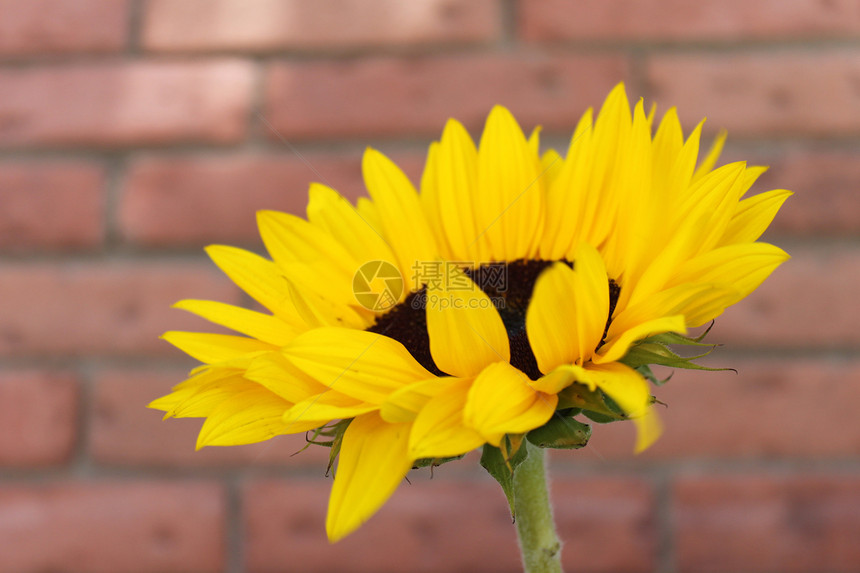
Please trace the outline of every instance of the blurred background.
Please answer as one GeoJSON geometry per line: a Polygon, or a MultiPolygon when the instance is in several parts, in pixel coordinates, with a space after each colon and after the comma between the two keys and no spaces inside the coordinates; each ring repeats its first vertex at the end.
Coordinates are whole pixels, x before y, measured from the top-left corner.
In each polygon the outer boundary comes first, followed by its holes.
{"type": "Polygon", "coordinates": [[[500,488],[470,459],[417,473],[365,527],[336,546],[328,546],[323,527],[330,480],[324,476],[328,450],[312,449],[294,456],[304,438],[286,437],[253,446],[193,452],[198,420],[163,421],[144,405],[180,381],[193,363],[157,337],[166,330],[207,328],[169,305],[185,296],[248,303],[203,255],[203,245],[223,242],[260,250],[253,212],[277,208],[302,215],[310,181],[324,181],[353,199],[363,193],[359,165],[365,145],[381,148],[418,180],[427,146],[452,116],[477,133],[493,103],[508,105],[526,130],[543,124],[545,144],[565,146],[579,115],[623,79],[631,96],[658,102],[658,115],[676,104],[687,132],[705,115],[708,139],[722,126],[730,131],[724,161],[742,159],[773,166],[754,189],[788,188],[796,191],[766,237],[794,255],[759,291],[721,317],[708,340],[722,343],[708,363],[740,372],[680,373],[658,391],[667,433],[649,452],[634,457],[632,424],[595,427],[593,443],[582,451],[553,452],[554,495],[566,566],[571,572],[860,572],[860,357],[860,241],[860,4],[855,0],[409,0],[0,0],[0,572],[206,573],[327,572],[519,572],[515,535],[500,488]]]}

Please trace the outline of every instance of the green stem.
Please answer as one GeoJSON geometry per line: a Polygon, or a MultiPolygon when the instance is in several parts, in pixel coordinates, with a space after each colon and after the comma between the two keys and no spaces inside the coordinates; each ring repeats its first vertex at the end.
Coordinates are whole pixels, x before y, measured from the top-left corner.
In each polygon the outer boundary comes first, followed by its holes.
{"type": "Polygon", "coordinates": [[[525,573],[561,573],[561,543],[556,533],[551,510],[546,473],[544,450],[532,445],[526,439],[521,447],[527,447],[527,457],[515,470],[513,480],[513,488],[514,508],[519,542],[524,565],[525,573]]]}

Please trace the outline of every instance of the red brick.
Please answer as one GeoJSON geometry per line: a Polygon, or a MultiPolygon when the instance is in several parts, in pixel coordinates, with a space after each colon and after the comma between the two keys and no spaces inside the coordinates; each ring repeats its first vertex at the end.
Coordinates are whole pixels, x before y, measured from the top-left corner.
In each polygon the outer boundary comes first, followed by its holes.
{"type": "MultiPolygon", "coordinates": [[[[404,483],[378,514],[356,532],[331,547],[325,538],[324,525],[329,485],[326,481],[302,482],[255,481],[246,485],[244,502],[247,569],[254,573],[282,571],[285,563],[294,564],[303,571],[381,572],[440,572],[444,571],[505,572],[521,571],[515,531],[501,488],[484,474],[483,479],[453,480],[445,474],[450,465],[438,468],[434,480],[428,480],[426,471],[411,473],[412,486],[404,483]]],[[[555,516],[564,545],[563,560],[568,569],[596,572],[624,571],[637,572],[653,571],[654,563],[651,489],[637,480],[605,478],[597,479],[557,479],[554,483],[555,516]]],[[[476,467],[475,478],[484,471],[476,467]]]]}
{"type": "Polygon", "coordinates": [[[23,467],[60,464],[70,458],[77,437],[78,382],[72,375],[55,372],[33,371],[2,371],[0,375],[0,466],[14,466],[23,467]]]}
{"type": "Polygon", "coordinates": [[[53,484],[40,486],[8,485],[0,486],[0,536],[4,541],[4,549],[0,554],[0,570],[21,573],[56,571],[89,573],[220,572],[224,566],[225,501],[222,489],[214,484],[194,482],[92,482],[86,483],[53,484]]]}
{"type": "MultiPolygon", "coordinates": [[[[655,571],[656,565],[657,527],[654,512],[655,501],[651,487],[641,480],[616,478],[607,475],[586,479],[577,475],[566,476],[560,473],[552,473],[552,499],[554,514],[560,537],[564,544],[562,558],[565,571],[623,572],[634,573],[655,571]]],[[[560,457],[571,452],[558,452],[560,457]]]]}
{"type": "MultiPolygon", "coordinates": [[[[361,172],[361,152],[356,151],[350,154],[324,155],[319,153],[296,155],[149,156],[136,161],[130,168],[119,210],[121,232],[128,241],[148,245],[202,244],[212,242],[260,242],[254,212],[263,209],[275,209],[304,216],[310,182],[317,181],[330,185],[352,200],[364,194],[361,172]]],[[[391,156],[418,182],[423,164],[423,155],[391,156]]]]}
{"type": "Polygon", "coordinates": [[[251,63],[234,60],[216,60],[203,62],[152,62],[81,64],[66,66],[44,66],[0,71],[0,146],[133,145],[199,141],[222,143],[238,141],[244,136],[252,85],[251,63]]]}
{"type": "Polygon", "coordinates": [[[860,32],[860,6],[851,0],[828,2],[809,0],[751,2],[744,0],[707,0],[696,2],[680,0],[612,0],[597,2],[571,3],[564,0],[524,0],[519,13],[523,37],[530,40],[543,41],[617,40],[624,41],[735,41],[749,39],[792,39],[818,37],[853,36],[860,32]]]}
{"type": "Polygon", "coordinates": [[[725,343],[729,348],[766,347],[819,348],[826,347],[847,348],[860,342],[860,330],[856,327],[860,320],[860,307],[857,303],[853,287],[860,279],[860,251],[848,247],[836,246],[804,247],[799,246],[788,249],[793,258],[780,267],[758,290],[719,317],[709,339],[725,343]]]}
{"type": "MultiPolygon", "coordinates": [[[[168,308],[177,300],[189,297],[238,302],[238,290],[212,266],[195,261],[180,263],[118,263],[8,264],[0,266],[0,290],[4,311],[0,319],[0,355],[32,355],[43,353],[74,355],[132,353],[136,354],[169,353],[172,347],[157,338],[166,330],[200,327],[200,320],[183,312],[168,308]]],[[[174,350],[172,356],[182,355],[174,350]]]]}
{"type": "Polygon", "coordinates": [[[778,188],[788,188],[796,193],[788,200],[773,223],[771,235],[788,234],[806,236],[854,236],[860,226],[860,204],[857,200],[857,190],[860,186],[860,150],[813,151],[793,148],[772,150],[748,157],[736,151],[730,152],[731,159],[752,159],[759,164],[769,165],[770,169],[757,181],[754,191],[778,188]]]}
{"type": "Polygon", "coordinates": [[[0,55],[7,56],[33,55],[84,52],[116,52],[125,46],[128,24],[128,0],[77,0],[73,2],[62,0],[0,0],[0,55]]]}
{"type": "Polygon", "coordinates": [[[103,237],[104,199],[103,195],[104,169],[93,163],[41,162],[0,163],[0,205],[4,205],[0,213],[0,244],[6,250],[54,249],[63,250],[99,246],[103,237]]]}
{"type": "Polygon", "coordinates": [[[745,571],[751,573],[779,571],[789,573],[815,573],[823,571],[857,571],[860,566],[860,546],[855,542],[860,536],[860,479],[856,476],[791,476],[733,475],[729,476],[689,477],[680,480],[675,489],[675,516],[679,570],[685,572],[745,571]]]}
{"type": "MultiPolygon", "coordinates": [[[[670,383],[651,391],[668,406],[657,408],[665,426],[663,436],[640,457],[645,460],[668,459],[846,459],[854,457],[860,448],[860,424],[845,424],[856,417],[856,405],[860,399],[860,361],[817,359],[730,359],[718,348],[706,364],[734,368],[739,372],[718,372],[676,371],[670,383]]],[[[628,422],[605,425],[593,424],[593,435],[590,445],[570,464],[581,464],[583,460],[633,458],[635,427],[628,422]]]]}
{"type": "Polygon", "coordinates": [[[202,423],[202,419],[178,419],[162,420],[163,413],[144,407],[152,400],[168,393],[171,387],[188,377],[184,370],[112,370],[100,372],[96,376],[90,440],[91,455],[98,464],[113,466],[179,467],[209,467],[277,465],[286,468],[316,468],[320,476],[324,476],[330,449],[313,445],[300,454],[295,455],[305,444],[305,434],[278,437],[260,444],[230,447],[208,447],[195,452],[196,437],[202,423]]]}
{"type": "Polygon", "coordinates": [[[708,117],[707,127],[711,131],[724,126],[731,134],[749,136],[803,134],[819,136],[856,134],[860,131],[860,94],[856,79],[860,71],[860,51],[841,50],[795,51],[665,55],[653,56],[647,64],[646,75],[656,101],[666,107],[677,105],[679,114],[686,125],[692,126],[703,117],[708,117]]]}
{"type": "Polygon", "coordinates": [[[332,49],[362,46],[409,45],[443,42],[447,43],[484,42],[494,39],[499,32],[501,19],[498,2],[494,0],[421,0],[405,3],[394,0],[325,0],[309,3],[298,0],[256,0],[251,2],[238,0],[187,0],[180,2],[169,0],[155,0],[147,4],[143,41],[144,47],[155,50],[244,50],[257,51],[295,49],[332,49]]]}
{"type": "Polygon", "coordinates": [[[570,133],[578,118],[588,106],[600,104],[612,86],[627,76],[626,60],[616,56],[559,56],[531,54],[527,55],[469,55],[405,58],[385,57],[333,62],[310,61],[273,64],[268,72],[266,118],[287,138],[320,138],[340,136],[367,136],[418,133],[439,136],[446,120],[453,116],[472,128],[480,128],[493,104],[506,104],[528,130],[538,123],[570,133]]]}

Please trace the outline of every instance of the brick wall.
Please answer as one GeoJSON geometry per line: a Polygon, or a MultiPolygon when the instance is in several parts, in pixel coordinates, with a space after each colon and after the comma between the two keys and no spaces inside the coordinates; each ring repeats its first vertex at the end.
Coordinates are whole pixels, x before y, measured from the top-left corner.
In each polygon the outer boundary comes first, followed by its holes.
{"type": "Polygon", "coordinates": [[[418,177],[427,145],[450,115],[477,129],[493,102],[508,105],[528,129],[540,122],[549,141],[561,144],[586,106],[598,104],[612,85],[625,79],[631,93],[678,107],[686,128],[707,114],[707,133],[729,128],[728,159],[744,158],[773,165],[757,189],[787,187],[796,191],[768,236],[794,256],[761,290],[720,319],[710,339],[725,343],[713,362],[741,373],[680,373],[661,390],[667,434],[650,452],[633,457],[631,425],[599,426],[589,449],[553,455],[557,515],[569,570],[580,572],[847,572],[860,570],[860,421],[860,304],[855,293],[860,274],[860,4],[854,0],[410,0],[0,0],[0,572],[208,573],[437,571],[512,572],[519,568],[514,535],[499,488],[472,461],[439,468],[433,481],[418,473],[363,530],[330,548],[323,535],[327,490],[322,451],[295,453],[302,441],[291,436],[254,446],[193,452],[196,420],[164,422],[144,405],[179,380],[192,363],[157,338],[165,329],[203,326],[169,305],[188,296],[242,303],[241,295],[206,259],[200,247],[214,241],[259,248],[252,214],[261,208],[303,212],[308,182],[322,179],[351,197],[362,193],[359,165],[364,146],[377,145],[418,177]]]}

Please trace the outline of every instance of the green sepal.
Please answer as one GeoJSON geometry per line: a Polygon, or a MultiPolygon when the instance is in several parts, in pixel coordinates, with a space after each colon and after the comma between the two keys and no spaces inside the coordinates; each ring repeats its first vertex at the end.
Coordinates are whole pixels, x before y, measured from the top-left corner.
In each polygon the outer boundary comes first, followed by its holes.
{"type": "Polygon", "coordinates": [[[713,327],[715,323],[713,320],[710,325],[698,337],[690,337],[672,332],[667,332],[652,336],[642,340],[641,342],[653,342],[668,345],[676,345],[699,346],[703,347],[712,346],[718,346],[711,344],[702,342],[713,327]]]}
{"type": "Polygon", "coordinates": [[[518,465],[525,460],[528,448],[522,447],[522,436],[520,434],[516,449],[506,435],[501,444],[506,452],[511,452],[510,456],[506,457],[505,452],[501,449],[488,444],[484,445],[480,463],[501,486],[509,504],[512,518],[515,518],[513,494],[513,475],[518,465]]]}
{"type": "Polygon", "coordinates": [[[558,410],[564,410],[570,408],[575,408],[581,410],[583,414],[595,422],[604,423],[627,419],[617,405],[603,393],[598,390],[591,391],[587,386],[575,383],[558,393],[559,399],[558,410]]]}
{"type": "Polygon", "coordinates": [[[733,370],[730,368],[716,368],[703,366],[695,363],[694,361],[709,355],[713,348],[704,353],[690,357],[682,357],[660,342],[643,342],[631,348],[620,361],[625,364],[641,372],[641,368],[650,365],[658,365],[676,368],[709,371],[716,371],[733,370]]]}
{"type": "Polygon", "coordinates": [[[596,423],[603,424],[624,420],[625,418],[618,416],[609,416],[607,415],[589,411],[583,411],[583,415],[587,417],[590,420],[596,423]]]}
{"type": "MultiPolygon", "coordinates": [[[[634,368],[647,380],[653,383],[661,386],[664,382],[657,379],[656,375],[655,375],[648,364],[634,368]]],[[[671,377],[671,374],[667,379],[671,377]]]]}
{"type": "Polygon", "coordinates": [[[541,448],[566,449],[578,449],[587,445],[591,435],[591,427],[576,420],[570,415],[565,415],[557,411],[546,424],[529,432],[526,436],[529,442],[541,448]]]}
{"type": "MultiPolygon", "coordinates": [[[[575,383],[559,392],[559,404],[556,412],[574,412],[567,415],[572,416],[581,413],[592,421],[602,424],[630,419],[610,397],[598,389],[593,391],[586,386],[575,383]]],[[[650,404],[658,403],[655,397],[650,396],[650,404]]]]}
{"type": "MultiPolygon", "coordinates": [[[[500,444],[499,448],[503,458],[511,473],[513,473],[515,465],[512,464],[512,460],[520,453],[525,440],[525,434],[507,434],[500,444]]],[[[523,459],[522,455],[516,463],[517,466],[523,459]]]]}
{"type": "Polygon", "coordinates": [[[300,450],[296,454],[300,453],[306,449],[312,444],[331,448],[330,452],[329,461],[326,470],[326,475],[329,475],[340,450],[344,433],[352,420],[352,418],[344,420],[341,420],[333,424],[320,427],[315,429],[310,437],[306,437],[306,445],[300,450]],[[328,440],[318,440],[322,437],[332,438],[328,440]]]}
{"type": "Polygon", "coordinates": [[[413,463],[412,469],[418,469],[428,467],[434,468],[449,462],[458,460],[463,458],[466,454],[462,454],[458,456],[439,458],[424,458],[417,460],[413,463]]]}
{"type": "Polygon", "coordinates": [[[635,368],[644,378],[657,386],[661,386],[668,382],[674,376],[674,372],[669,373],[667,377],[663,379],[658,379],[651,369],[649,365],[643,365],[635,368]]]}

